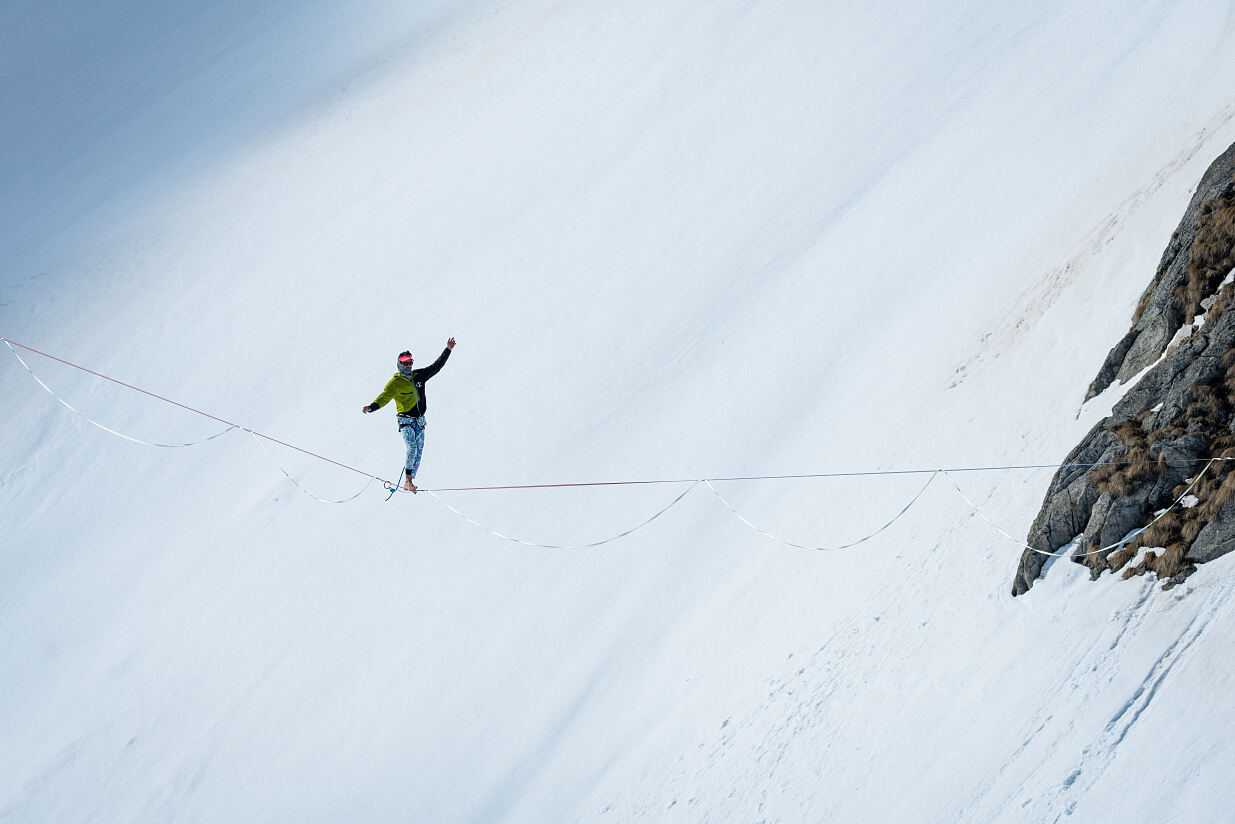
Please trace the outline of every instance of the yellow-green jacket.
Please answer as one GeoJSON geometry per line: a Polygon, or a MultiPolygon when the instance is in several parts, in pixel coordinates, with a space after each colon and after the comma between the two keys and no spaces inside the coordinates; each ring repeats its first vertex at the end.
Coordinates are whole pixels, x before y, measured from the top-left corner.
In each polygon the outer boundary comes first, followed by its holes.
{"type": "Polygon", "coordinates": [[[404,375],[396,373],[386,385],[383,391],[371,404],[371,410],[377,410],[394,399],[398,415],[404,415],[413,414],[417,408],[420,398],[419,393],[413,381],[404,375]]]}

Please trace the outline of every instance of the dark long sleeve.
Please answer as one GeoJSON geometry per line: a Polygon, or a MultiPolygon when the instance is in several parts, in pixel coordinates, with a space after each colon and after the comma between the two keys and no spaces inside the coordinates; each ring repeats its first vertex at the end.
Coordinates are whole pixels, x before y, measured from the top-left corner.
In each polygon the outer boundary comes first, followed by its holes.
{"type": "Polygon", "coordinates": [[[419,382],[427,380],[436,375],[443,367],[451,352],[450,348],[446,348],[435,362],[427,367],[413,371],[414,377],[414,381],[419,382]]]}
{"type": "Polygon", "coordinates": [[[412,380],[419,394],[419,400],[415,412],[415,416],[423,416],[427,410],[427,397],[424,383],[430,378],[436,375],[443,367],[450,354],[450,349],[446,348],[435,362],[429,366],[422,369],[412,370],[412,380]]]}

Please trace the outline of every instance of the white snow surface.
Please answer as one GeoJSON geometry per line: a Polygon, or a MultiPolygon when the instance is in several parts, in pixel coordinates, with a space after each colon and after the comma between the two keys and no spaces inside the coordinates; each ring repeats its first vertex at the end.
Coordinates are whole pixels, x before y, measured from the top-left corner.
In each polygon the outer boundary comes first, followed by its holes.
{"type": "MultiPolygon", "coordinates": [[[[749,0],[183,3],[53,1],[0,7],[0,245],[0,334],[386,478],[400,471],[402,450],[390,409],[362,417],[406,346],[425,366],[453,334],[459,345],[431,390],[422,484],[434,487],[978,466],[1058,462],[1110,405],[1076,408],[1107,350],[1120,338],[1202,171],[1234,138],[1235,23],[1227,2],[754,3],[749,0]]],[[[540,551],[485,534],[424,495],[386,498],[376,485],[349,505],[327,506],[302,495],[243,432],[187,449],[151,449],[112,437],[64,409],[0,349],[0,822],[411,821],[1209,822],[1228,819],[1232,802],[1235,573],[1223,558],[1173,592],[1056,561],[1026,597],[1009,597],[1020,548],[988,528],[942,480],[879,538],[843,553],[794,550],[747,528],[702,487],[644,530],[593,551],[540,551]]],[[[749,520],[800,544],[851,542],[886,522],[924,482],[920,475],[718,484],[749,520]]],[[[684,490],[679,484],[441,494],[477,521],[536,543],[586,543],[635,525],[684,490]]],[[[147,440],[181,443],[220,431],[216,423],[26,352],[39,377],[87,416],[147,440]]],[[[956,475],[987,516],[1015,535],[1025,535],[1052,474],[1037,470],[956,475]]],[[[270,452],[315,496],[347,498],[366,478],[273,444],[270,452]]]]}

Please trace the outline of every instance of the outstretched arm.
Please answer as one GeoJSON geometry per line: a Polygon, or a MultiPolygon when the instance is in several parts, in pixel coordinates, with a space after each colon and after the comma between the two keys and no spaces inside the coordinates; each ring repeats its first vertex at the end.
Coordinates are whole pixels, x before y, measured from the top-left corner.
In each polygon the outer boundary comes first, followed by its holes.
{"type": "Polygon", "coordinates": [[[446,347],[436,361],[428,367],[417,371],[417,375],[420,380],[427,380],[435,375],[441,370],[449,356],[455,345],[455,340],[452,336],[448,341],[446,347]]]}
{"type": "Polygon", "coordinates": [[[369,413],[378,410],[393,398],[393,387],[394,379],[392,378],[387,384],[382,393],[370,404],[362,408],[363,413],[369,413]]]}

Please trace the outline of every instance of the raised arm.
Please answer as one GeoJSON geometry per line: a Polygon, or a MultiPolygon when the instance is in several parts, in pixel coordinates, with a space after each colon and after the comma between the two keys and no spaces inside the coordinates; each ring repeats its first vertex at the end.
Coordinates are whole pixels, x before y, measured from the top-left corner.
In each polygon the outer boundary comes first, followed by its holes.
{"type": "Polygon", "coordinates": [[[435,375],[441,370],[449,356],[455,345],[455,340],[452,336],[448,341],[446,347],[436,361],[428,367],[417,371],[418,377],[422,380],[427,380],[435,375]]]}

